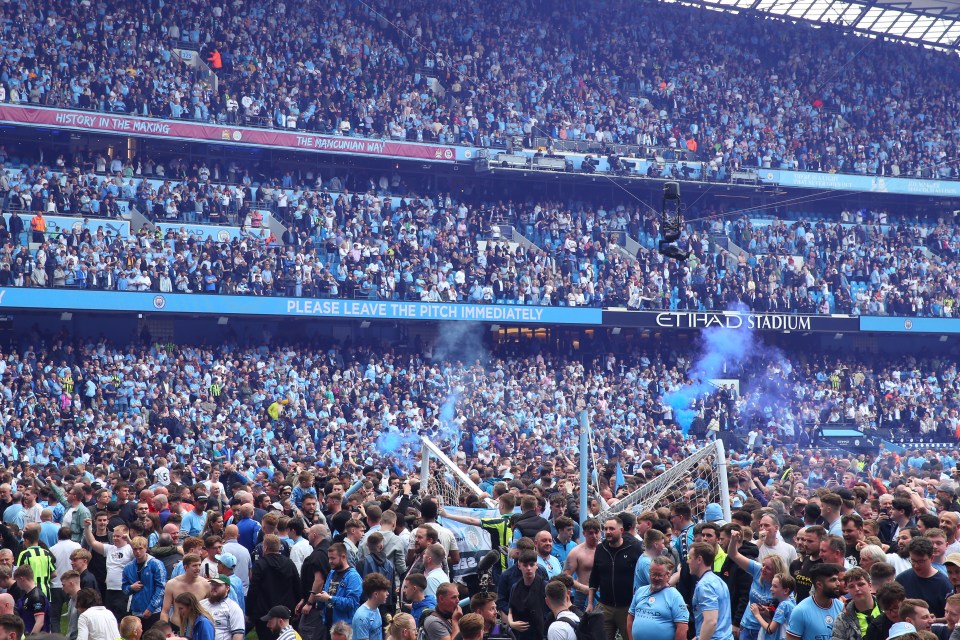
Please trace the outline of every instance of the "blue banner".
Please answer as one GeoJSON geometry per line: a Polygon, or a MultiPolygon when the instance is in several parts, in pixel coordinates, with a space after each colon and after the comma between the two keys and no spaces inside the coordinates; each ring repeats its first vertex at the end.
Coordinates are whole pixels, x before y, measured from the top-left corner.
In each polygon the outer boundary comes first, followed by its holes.
{"type": "Polygon", "coordinates": [[[883,440],[882,443],[884,450],[890,452],[898,454],[903,454],[907,451],[906,447],[890,442],[886,440],[883,440]]]}
{"type": "Polygon", "coordinates": [[[267,316],[401,320],[439,320],[520,323],[599,325],[602,321],[602,310],[593,308],[581,308],[405,302],[370,300],[325,299],[187,294],[159,294],[151,292],[113,292],[60,289],[9,288],[0,288],[0,312],[12,309],[40,309],[47,310],[203,314],[222,316],[267,316]]]}
{"type": "MultiPolygon", "coordinates": [[[[476,573],[477,564],[492,548],[490,534],[481,527],[465,524],[446,518],[441,517],[439,521],[442,526],[452,531],[456,539],[461,559],[458,565],[451,567],[452,579],[476,573]]],[[[472,517],[480,519],[500,516],[498,509],[476,509],[461,507],[445,506],[446,512],[455,515],[472,517]]]]}
{"type": "Polygon", "coordinates": [[[861,316],[860,321],[860,331],[867,332],[886,332],[938,334],[955,334],[960,333],[960,318],[885,317],[875,316],[861,316]]]}
{"type": "Polygon", "coordinates": [[[758,169],[758,174],[762,182],[786,187],[878,193],[946,197],[960,197],[960,182],[942,180],[879,176],[875,176],[766,169],[758,169]]]}
{"type": "Polygon", "coordinates": [[[155,224],[165,236],[168,231],[178,234],[183,230],[188,234],[204,240],[211,239],[218,242],[230,242],[235,239],[241,240],[246,237],[266,241],[270,234],[270,230],[267,226],[268,220],[265,216],[263,225],[258,228],[248,228],[242,233],[240,227],[234,226],[211,225],[198,223],[176,222],[160,222],[155,224]]]}
{"type": "MultiPolygon", "coordinates": [[[[43,310],[197,314],[221,316],[252,316],[346,318],[365,320],[466,321],[514,324],[538,324],[598,326],[654,327],[679,330],[704,329],[719,323],[677,321],[678,312],[644,312],[606,311],[596,308],[544,307],[540,306],[431,303],[371,300],[271,297],[228,295],[101,291],[5,287],[0,289],[0,313],[15,310],[43,310]],[[674,318],[669,322],[650,323],[648,318],[674,318]]],[[[917,318],[865,316],[854,318],[847,316],[791,316],[795,318],[826,323],[825,327],[838,332],[870,332],[932,334],[960,334],[960,318],[917,318]]],[[[751,329],[781,331],[802,329],[777,323],[779,316],[758,314],[759,320],[750,320],[751,329]]],[[[816,331],[823,328],[813,324],[801,328],[806,331],[816,331]]],[[[690,314],[710,319],[712,314],[690,314]]]]}
{"type": "MultiPolygon", "coordinates": [[[[105,235],[114,236],[129,237],[131,233],[129,221],[112,218],[95,218],[71,216],[49,215],[44,215],[48,233],[70,233],[73,229],[81,230],[86,229],[95,235],[97,231],[103,231],[105,235]]],[[[8,218],[17,215],[23,223],[24,234],[30,232],[33,213],[29,214],[10,214],[8,218]]]]}

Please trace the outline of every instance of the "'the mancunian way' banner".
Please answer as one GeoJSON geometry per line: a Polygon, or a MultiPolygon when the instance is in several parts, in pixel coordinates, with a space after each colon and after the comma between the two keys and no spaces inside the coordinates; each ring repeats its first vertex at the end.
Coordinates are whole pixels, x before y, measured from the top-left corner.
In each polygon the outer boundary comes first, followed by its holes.
{"type": "Polygon", "coordinates": [[[305,131],[226,126],[185,121],[153,119],[116,114],[0,104],[0,121],[22,125],[61,128],[89,132],[99,132],[148,137],[203,141],[308,150],[322,152],[421,160],[436,162],[455,162],[457,153],[455,147],[361,137],[321,135],[305,131]]]}

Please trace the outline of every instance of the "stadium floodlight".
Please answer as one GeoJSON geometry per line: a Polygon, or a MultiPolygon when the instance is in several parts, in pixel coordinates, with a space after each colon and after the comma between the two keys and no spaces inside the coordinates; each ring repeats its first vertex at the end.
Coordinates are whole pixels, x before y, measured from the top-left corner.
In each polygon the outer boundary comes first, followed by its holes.
{"type": "Polygon", "coordinates": [[[660,218],[662,238],[659,242],[658,248],[660,253],[667,257],[683,261],[689,259],[690,251],[680,246],[679,242],[684,224],[683,215],[683,207],[680,196],[679,182],[668,182],[664,184],[660,218]]]}

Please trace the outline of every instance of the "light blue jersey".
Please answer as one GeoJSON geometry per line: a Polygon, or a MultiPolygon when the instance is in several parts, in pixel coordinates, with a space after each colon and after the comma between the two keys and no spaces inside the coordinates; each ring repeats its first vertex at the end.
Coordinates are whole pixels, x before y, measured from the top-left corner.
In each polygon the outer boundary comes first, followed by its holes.
{"type": "Polygon", "coordinates": [[[797,605],[797,603],[792,596],[788,599],[779,603],[773,617],[773,621],[779,624],[777,631],[774,635],[767,635],[767,640],[786,640],[786,631],[793,612],[797,605]]]}
{"type": "Polygon", "coordinates": [[[362,603],[357,609],[352,621],[353,637],[359,640],[383,640],[383,633],[381,616],[377,608],[370,608],[366,603],[362,603]]]}
{"type": "Polygon", "coordinates": [[[692,602],[696,631],[701,640],[708,640],[700,635],[700,631],[703,624],[703,612],[708,611],[718,611],[716,629],[709,640],[728,640],[733,636],[732,625],[732,610],[729,590],[725,582],[716,574],[708,570],[698,581],[694,591],[692,602]]]}
{"type": "Polygon", "coordinates": [[[839,599],[832,600],[831,605],[825,609],[817,605],[812,594],[798,604],[791,614],[787,630],[790,634],[798,636],[802,640],[831,640],[833,632],[834,621],[842,614],[843,606],[839,599]]]}
{"type": "Polygon", "coordinates": [[[675,636],[675,623],[689,623],[689,611],[677,588],[668,587],[655,593],[650,592],[652,588],[648,585],[640,588],[636,591],[628,612],[634,616],[632,631],[635,640],[672,640],[675,636]]]}
{"type": "MultiPolygon", "coordinates": [[[[751,559],[748,568],[748,573],[752,576],[753,580],[749,594],[749,604],[757,604],[764,608],[771,609],[777,603],[771,592],[772,583],[763,583],[760,576],[762,568],[762,564],[751,559]]],[[[754,631],[760,630],[760,623],[753,614],[749,608],[746,608],[742,617],[740,627],[754,631]]]]}
{"type": "Polygon", "coordinates": [[[641,587],[647,586],[650,582],[649,577],[649,570],[652,563],[652,558],[645,553],[638,559],[638,561],[635,569],[634,582],[633,586],[635,591],[641,587]]]}

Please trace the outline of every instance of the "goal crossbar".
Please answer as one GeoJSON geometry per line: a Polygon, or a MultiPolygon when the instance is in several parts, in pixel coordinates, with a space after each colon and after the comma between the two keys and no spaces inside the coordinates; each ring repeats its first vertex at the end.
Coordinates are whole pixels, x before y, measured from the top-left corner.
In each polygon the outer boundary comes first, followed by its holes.
{"type": "Polygon", "coordinates": [[[718,502],[721,508],[724,520],[729,522],[731,517],[727,471],[724,445],[719,439],[708,444],[682,460],[671,468],[602,511],[602,516],[627,511],[637,515],[644,511],[682,501],[685,493],[689,490],[683,480],[689,475],[696,478],[699,468],[706,463],[709,467],[710,478],[704,478],[694,482],[694,491],[708,496],[708,502],[718,502]]]}
{"type": "Polygon", "coordinates": [[[424,435],[421,439],[421,492],[431,494],[440,495],[451,504],[455,506],[459,503],[459,497],[465,492],[472,493],[482,500],[487,507],[496,508],[496,503],[488,497],[484,497],[484,492],[448,456],[424,435]]]}

